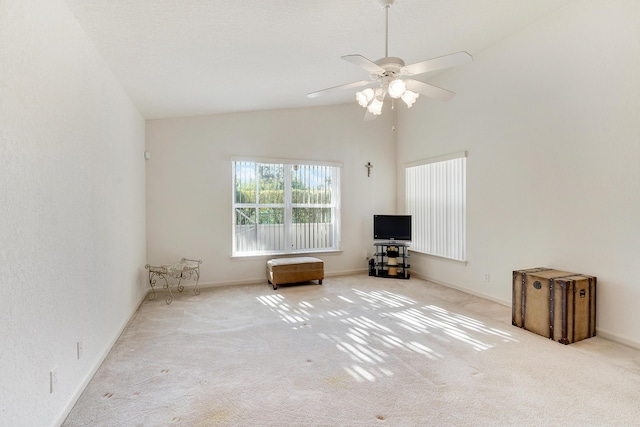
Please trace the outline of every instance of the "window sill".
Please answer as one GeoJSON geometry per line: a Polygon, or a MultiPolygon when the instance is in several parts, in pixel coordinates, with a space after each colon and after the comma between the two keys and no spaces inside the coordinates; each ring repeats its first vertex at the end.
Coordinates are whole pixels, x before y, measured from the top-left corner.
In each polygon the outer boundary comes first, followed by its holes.
{"type": "Polygon", "coordinates": [[[338,250],[313,251],[297,252],[286,252],[266,254],[233,256],[230,257],[232,261],[242,261],[251,260],[270,259],[280,257],[312,256],[317,255],[339,255],[343,253],[343,251],[338,249],[338,250]]]}
{"type": "Polygon", "coordinates": [[[461,260],[453,258],[446,257],[438,255],[422,252],[410,249],[409,250],[409,251],[416,255],[419,255],[427,257],[445,261],[462,265],[466,266],[468,262],[468,260],[461,260]]]}

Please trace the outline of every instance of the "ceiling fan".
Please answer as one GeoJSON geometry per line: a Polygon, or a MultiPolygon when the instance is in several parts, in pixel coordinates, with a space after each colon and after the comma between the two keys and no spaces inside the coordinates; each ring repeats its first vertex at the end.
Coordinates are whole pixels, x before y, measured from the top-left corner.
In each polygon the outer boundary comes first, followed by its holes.
{"type": "Polygon", "coordinates": [[[385,34],[385,57],[374,61],[357,54],[341,56],[341,58],[369,72],[370,80],[361,80],[325,89],[307,94],[307,98],[314,98],[334,91],[366,86],[371,86],[356,93],[356,101],[363,107],[368,109],[364,119],[371,119],[381,114],[384,100],[388,94],[392,100],[392,109],[394,99],[402,99],[409,109],[420,95],[444,101],[451,99],[455,93],[445,89],[426,83],[408,77],[465,64],[474,60],[469,53],[463,51],[407,65],[401,58],[388,56],[388,22],[389,10],[395,0],[377,0],[386,11],[385,34]]]}

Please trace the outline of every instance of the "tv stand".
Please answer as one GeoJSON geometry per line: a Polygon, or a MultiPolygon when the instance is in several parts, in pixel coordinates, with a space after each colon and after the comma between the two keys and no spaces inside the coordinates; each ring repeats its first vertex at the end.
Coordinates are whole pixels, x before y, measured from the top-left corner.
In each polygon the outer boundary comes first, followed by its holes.
{"type": "Polygon", "coordinates": [[[374,243],[375,251],[373,263],[370,267],[369,275],[378,277],[404,279],[409,279],[410,275],[407,269],[411,266],[406,262],[409,256],[408,252],[409,244],[398,242],[391,242],[386,242],[374,243]]]}

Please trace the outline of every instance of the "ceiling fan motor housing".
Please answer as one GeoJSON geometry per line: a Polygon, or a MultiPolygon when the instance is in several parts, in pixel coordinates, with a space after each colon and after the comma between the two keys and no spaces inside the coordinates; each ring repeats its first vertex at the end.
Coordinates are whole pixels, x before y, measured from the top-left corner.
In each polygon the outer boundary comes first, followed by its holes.
{"type": "Polygon", "coordinates": [[[385,77],[393,77],[401,75],[401,70],[405,65],[404,61],[400,58],[396,57],[384,57],[373,62],[385,71],[381,73],[371,73],[370,77],[373,80],[377,80],[381,79],[385,77]]]}

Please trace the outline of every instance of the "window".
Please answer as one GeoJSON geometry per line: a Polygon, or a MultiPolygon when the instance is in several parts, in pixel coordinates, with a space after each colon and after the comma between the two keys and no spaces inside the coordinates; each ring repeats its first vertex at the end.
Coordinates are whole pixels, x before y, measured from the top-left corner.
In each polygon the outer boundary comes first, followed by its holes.
{"type": "Polygon", "coordinates": [[[338,249],[340,240],[339,211],[340,166],[333,164],[318,164],[310,162],[284,161],[259,161],[234,159],[232,163],[234,189],[233,194],[233,246],[232,255],[237,256],[247,256],[282,253],[311,252],[338,249]]]}
{"type": "Polygon", "coordinates": [[[466,151],[450,155],[413,163],[406,165],[405,170],[405,185],[406,213],[412,215],[413,221],[413,238],[410,250],[457,260],[464,261],[466,257],[466,151]]]}

